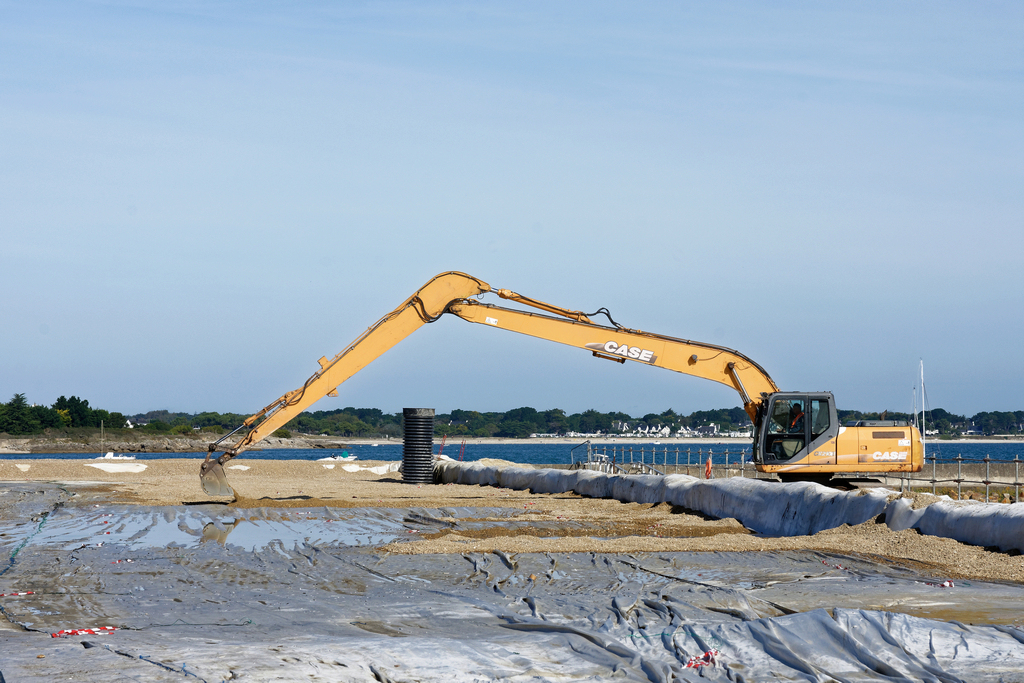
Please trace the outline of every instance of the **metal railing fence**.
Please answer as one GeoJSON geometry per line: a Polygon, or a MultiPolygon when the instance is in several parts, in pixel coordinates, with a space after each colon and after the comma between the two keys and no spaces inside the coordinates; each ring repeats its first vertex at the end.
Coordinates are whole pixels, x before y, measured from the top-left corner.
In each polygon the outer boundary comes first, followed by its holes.
{"type": "Polygon", "coordinates": [[[932,493],[936,494],[939,485],[949,486],[951,493],[954,483],[956,487],[957,500],[963,498],[964,484],[971,488],[984,486],[986,501],[991,500],[991,488],[1005,489],[1003,498],[1009,498],[1009,488],[1014,489],[1013,502],[1020,502],[1020,490],[1023,483],[1020,478],[1021,457],[1016,454],[1012,460],[994,459],[987,455],[981,458],[965,458],[959,454],[953,458],[943,458],[939,456],[927,456],[925,467],[921,472],[888,474],[885,478],[887,485],[891,479],[899,479],[901,491],[930,487],[932,493]]]}

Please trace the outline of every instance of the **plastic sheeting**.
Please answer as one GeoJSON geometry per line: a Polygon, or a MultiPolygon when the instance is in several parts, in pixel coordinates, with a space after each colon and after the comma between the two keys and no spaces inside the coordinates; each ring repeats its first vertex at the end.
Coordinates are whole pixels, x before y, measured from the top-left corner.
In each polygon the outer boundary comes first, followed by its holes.
{"type": "Polygon", "coordinates": [[[914,511],[909,500],[901,499],[893,502],[887,509],[887,523],[894,531],[913,527],[925,534],[950,538],[966,543],[988,547],[997,547],[1004,551],[1015,550],[1024,553],[1024,503],[1004,504],[987,504],[978,502],[956,503],[949,501],[940,501],[914,511]]]}
{"type": "Polygon", "coordinates": [[[755,532],[776,536],[808,535],[845,524],[856,525],[884,514],[887,524],[896,531],[914,527],[924,534],[947,537],[975,545],[1024,552],[1024,503],[1004,504],[941,501],[915,511],[910,500],[899,499],[896,492],[879,488],[854,491],[840,491],[810,482],[783,483],[741,478],[702,480],[685,475],[614,475],[586,470],[531,469],[468,463],[444,463],[437,467],[442,483],[490,485],[544,493],[572,492],[593,497],[617,499],[624,502],[655,503],[665,502],[719,518],[733,518],[755,532]]]}
{"type": "Polygon", "coordinates": [[[424,529],[473,528],[485,517],[500,517],[498,524],[519,524],[519,511],[493,508],[427,510],[334,509],[233,511],[220,506],[158,507],[102,505],[73,507],[43,484],[6,509],[20,514],[0,520],[0,550],[6,558],[19,549],[0,578],[0,593],[32,592],[0,598],[8,628],[0,628],[0,673],[7,680],[154,680],[529,681],[668,681],[985,680],[1023,681],[1024,633],[1007,623],[1024,608],[1020,587],[978,582],[946,589],[908,570],[819,553],[485,554],[413,556],[382,556],[377,545],[424,529]],[[104,634],[52,638],[51,633],[108,626],[118,629],[104,634]]]}

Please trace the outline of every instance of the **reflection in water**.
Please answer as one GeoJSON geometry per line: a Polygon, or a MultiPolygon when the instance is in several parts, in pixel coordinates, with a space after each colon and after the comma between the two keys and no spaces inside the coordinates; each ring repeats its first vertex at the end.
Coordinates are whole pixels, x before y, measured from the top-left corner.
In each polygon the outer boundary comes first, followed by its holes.
{"type": "Polygon", "coordinates": [[[210,522],[205,525],[202,532],[202,541],[215,541],[223,546],[229,535],[241,520],[239,519],[221,523],[210,522]]]}

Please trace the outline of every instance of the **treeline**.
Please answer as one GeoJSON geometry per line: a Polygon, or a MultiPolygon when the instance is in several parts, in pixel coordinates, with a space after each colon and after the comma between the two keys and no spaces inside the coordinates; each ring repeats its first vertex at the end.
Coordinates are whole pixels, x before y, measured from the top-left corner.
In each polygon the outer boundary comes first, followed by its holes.
{"type": "MultiPolygon", "coordinates": [[[[681,428],[693,428],[717,422],[721,431],[733,431],[749,421],[742,408],[735,408],[696,412],[686,416],[677,414],[670,409],[658,414],[652,413],[636,418],[621,412],[604,413],[594,410],[570,414],[560,409],[539,411],[528,406],[504,412],[486,412],[458,410],[435,415],[435,435],[440,436],[456,436],[525,438],[533,434],[606,433],[626,433],[632,431],[655,431],[668,427],[673,434],[681,428]]],[[[285,429],[302,433],[338,436],[400,436],[402,432],[402,414],[387,414],[380,410],[348,407],[330,411],[306,412],[286,424],[285,429]]]]}
{"type": "MultiPolygon", "coordinates": [[[[646,433],[685,432],[715,425],[718,433],[750,429],[750,422],[744,410],[739,407],[697,411],[685,416],[671,410],[634,417],[622,412],[603,412],[592,410],[569,414],[560,409],[538,410],[527,406],[504,412],[486,412],[455,410],[435,415],[435,435],[446,436],[525,438],[533,434],[646,433]]],[[[0,404],[0,432],[12,435],[30,435],[52,430],[105,427],[112,430],[125,428],[130,420],[134,428],[157,433],[187,433],[202,431],[220,434],[237,428],[249,415],[209,412],[195,414],[155,411],[128,416],[115,412],[91,408],[87,400],[62,396],[50,407],[30,405],[23,394],[16,394],[8,403],[0,404]]],[[[345,437],[400,437],[402,433],[402,415],[385,413],[378,408],[346,408],[327,411],[303,412],[283,427],[288,432],[345,437]]],[[[1024,432],[1024,411],[1006,412],[982,412],[970,417],[953,414],[941,408],[924,413],[926,429],[951,437],[969,434],[986,435],[1005,434],[1018,435],[1024,432]]],[[[840,425],[855,420],[883,419],[880,413],[838,410],[840,425]]],[[[884,414],[886,419],[912,421],[914,416],[908,413],[889,412],[884,414]]]]}
{"type": "MultiPolygon", "coordinates": [[[[1024,411],[1012,411],[980,412],[970,417],[954,414],[940,408],[918,413],[918,426],[924,420],[924,427],[927,432],[937,432],[941,435],[954,438],[965,435],[991,436],[996,435],[1019,435],[1024,432],[1024,411]]],[[[840,425],[857,420],[874,420],[883,419],[914,421],[914,413],[887,412],[882,414],[837,410],[840,425]]]]}
{"type": "Polygon", "coordinates": [[[41,433],[48,429],[57,429],[91,427],[99,428],[103,424],[109,427],[124,427],[127,418],[121,413],[91,408],[87,401],[73,396],[69,398],[62,396],[50,407],[29,404],[24,394],[16,394],[7,404],[0,404],[0,433],[6,433],[10,435],[27,435],[41,433]]]}
{"type": "Polygon", "coordinates": [[[927,430],[938,430],[941,434],[957,436],[965,434],[993,435],[1000,434],[1019,434],[1024,432],[1024,411],[1006,411],[980,412],[968,418],[964,416],[950,413],[942,409],[936,409],[925,413],[925,426],[927,430]]]}

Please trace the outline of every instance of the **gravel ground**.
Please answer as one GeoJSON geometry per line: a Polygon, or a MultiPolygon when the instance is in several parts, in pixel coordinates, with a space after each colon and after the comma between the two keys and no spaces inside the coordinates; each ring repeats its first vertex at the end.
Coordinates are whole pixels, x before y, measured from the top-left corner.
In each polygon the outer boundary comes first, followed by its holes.
{"type": "MultiPolygon", "coordinates": [[[[421,535],[418,540],[387,545],[384,551],[397,554],[489,552],[586,552],[619,553],[682,551],[749,551],[812,550],[851,555],[863,555],[913,568],[936,578],[979,579],[1024,583],[1024,557],[994,552],[948,539],[923,536],[913,529],[894,533],[883,524],[871,522],[824,531],[810,537],[769,538],[754,535],[733,519],[716,520],[665,504],[649,505],[587,498],[573,494],[542,494],[466,485],[414,485],[402,483],[400,473],[345,472],[339,462],[329,469],[319,462],[250,460],[241,457],[231,462],[227,474],[238,496],[234,501],[210,498],[201,489],[198,476],[200,460],[174,459],[134,461],[147,466],[143,472],[108,472],[89,466],[97,461],[75,460],[14,460],[0,462],[0,480],[62,482],[74,494],[68,505],[92,503],[98,498],[121,504],[176,505],[218,502],[230,508],[277,507],[379,507],[404,508],[499,507],[522,508],[526,519],[546,523],[536,529],[502,526],[507,519],[474,518],[495,523],[470,532],[461,529],[421,535]]],[[[930,495],[914,494],[915,507],[929,503],[930,495]]],[[[358,461],[361,468],[388,464],[358,461]]],[[[9,514],[0,501],[0,515],[9,514]]]]}

